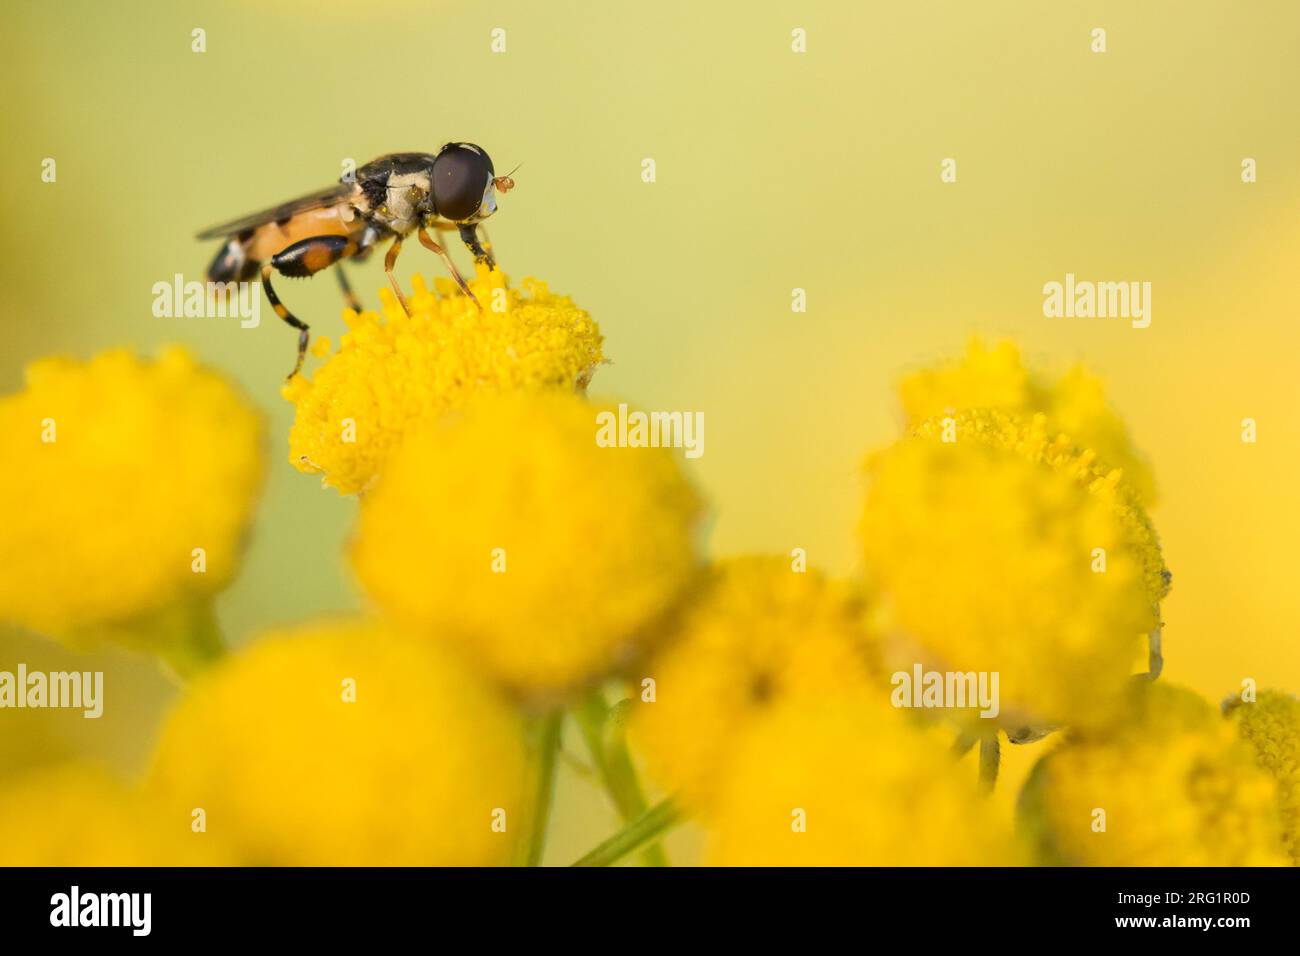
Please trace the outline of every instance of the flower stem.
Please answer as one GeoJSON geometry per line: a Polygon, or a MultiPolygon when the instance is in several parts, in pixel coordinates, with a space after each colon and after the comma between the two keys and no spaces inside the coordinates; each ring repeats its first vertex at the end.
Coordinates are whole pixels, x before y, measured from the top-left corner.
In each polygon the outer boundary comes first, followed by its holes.
{"type": "MultiPolygon", "coordinates": [[[[648,805],[638,780],[622,727],[618,725],[617,717],[611,718],[611,712],[603,691],[595,690],[582,699],[573,711],[605,788],[625,824],[630,823],[645,814],[648,805]]],[[[668,866],[669,862],[663,846],[657,842],[646,847],[641,856],[646,866],[668,866]]]]}
{"type": "Polygon", "coordinates": [[[205,600],[181,606],[161,617],[157,626],[159,633],[156,638],[159,655],[168,667],[183,681],[190,681],[224,657],[227,650],[211,602],[205,600]]]}
{"type": "Polygon", "coordinates": [[[1000,762],[1000,743],[996,731],[991,735],[980,738],[980,781],[984,790],[991,793],[994,789],[998,775],[1000,762]]]}
{"type": "Polygon", "coordinates": [[[528,752],[528,776],[525,793],[527,812],[521,837],[516,845],[515,865],[534,867],[540,865],[545,847],[554,788],[556,763],[559,750],[563,715],[562,710],[531,717],[526,728],[526,745],[528,752]]]}
{"type": "Polygon", "coordinates": [[[954,741],[951,751],[954,757],[960,758],[965,756],[973,747],[978,739],[975,735],[965,732],[961,732],[954,741]]]}
{"type": "Polygon", "coordinates": [[[632,821],[622,830],[599,845],[572,865],[576,867],[602,867],[612,865],[659,836],[682,819],[681,811],[670,799],[666,799],[632,821]]]}

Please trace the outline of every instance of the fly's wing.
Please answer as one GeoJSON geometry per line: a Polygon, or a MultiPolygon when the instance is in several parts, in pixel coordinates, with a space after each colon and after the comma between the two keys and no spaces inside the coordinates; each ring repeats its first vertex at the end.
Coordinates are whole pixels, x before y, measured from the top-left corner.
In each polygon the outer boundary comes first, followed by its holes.
{"type": "Polygon", "coordinates": [[[204,230],[197,235],[198,240],[205,240],[229,237],[271,222],[283,221],[300,212],[332,206],[348,198],[357,188],[355,184],[342,182],[282,204],[204,230]]]}

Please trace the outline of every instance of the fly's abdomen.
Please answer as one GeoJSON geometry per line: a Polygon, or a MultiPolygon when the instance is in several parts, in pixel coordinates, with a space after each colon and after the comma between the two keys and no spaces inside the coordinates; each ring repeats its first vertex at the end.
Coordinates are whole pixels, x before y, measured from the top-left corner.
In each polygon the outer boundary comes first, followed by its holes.
{"type": "Polygon", "coordinates": [[[230,238],[220,249],[207,270],[207,280],[213,282],[226,283],[238,281],[250,281],[257,276],[260,263],[249,258],[242,242],[237,238],[230,238]]]}

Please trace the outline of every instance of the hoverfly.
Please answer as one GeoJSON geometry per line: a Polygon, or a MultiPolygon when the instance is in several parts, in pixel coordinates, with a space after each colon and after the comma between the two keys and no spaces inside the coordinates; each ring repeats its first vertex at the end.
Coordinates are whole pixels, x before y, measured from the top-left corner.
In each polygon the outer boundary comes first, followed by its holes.
{"type": "MultiPolygon", "coordinates": [[[[309,339],[309,326],[291,313],[281,302],[271,282],[272,271],[291,278],[308,277],[346,259],[365,260],[379,241],[392,238],[385,257],[385,271],[402,307],[410,314],[393,270],[404,239],[415,231],[422,245],[439,255],[462,290],[481,308],[444,246],[433,239],[427,230],[456,231],[477,262],[495,267],[494,255],[480,243],[476,230],[497,209],[496,192],[506,193],[515,186],[511,176],[496,177],[490,156],[477,145],[462,142],[445,144],[438,153],[396,153],[383,156],[346,175],[336,185],[198,233],[198,239],[227,239],[207,270],[209,282],[226,283],[252,280],[258,273],[276,315],[299,332],[297,359],[290,379],[302,368],[309,339]]],[[[360,311],[359,303],[341,266],[335,270],[348,305],[360,311]]]]}

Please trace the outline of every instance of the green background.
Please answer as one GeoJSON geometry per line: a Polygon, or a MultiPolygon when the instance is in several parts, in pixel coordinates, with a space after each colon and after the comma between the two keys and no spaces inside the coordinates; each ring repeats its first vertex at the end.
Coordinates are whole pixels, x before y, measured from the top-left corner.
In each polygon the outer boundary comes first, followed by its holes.
{"type": "MultiPolygon", "coordinates": [[[[904,370],[962,349],[969,333],[1015,336],[1031,360],[1055,367],[1082,358],[1109,380],[1113,399],[1154,464],[1163,497],[1155,515],[1175,577],[1165,616],[1166,675],[1217,699],[1247,678],[1300,691],[1300,589],[1294,588],[1295,478],[1300,461],[1296,263],[1300,258],[1300,6],[1292,2],[996,3],[654,3],[6,2],[3,9],[5,143],[0,147],[2,388],[18,388],[24,362],[44,354],[179,341],[239,380],[271,420],[272,470],[246,567],[219,606],[230,639],[361,603],[339,556],[356,508],[286,463],[291,408],[278,394],[294,341],[265,306],[260,328],[242,331],[233,320],[153,318],[152,283],[201,276],[215,248],[192,238],[198,229],[336,180],[343,162],[465,139],[485,146],[501,172],[524,163],[490,228],[505,270],[516,280],[532,274],[571,296],[599,320],[613,364],[599,371],[591,391],[653,408],[705,412],[705,456],[687,466],[711,500],[713,552],[806,550],[815,565],[853,573],[862,455],[897,432],[893,386],[904,370]],[[1082,278],[1152,281],[1153,326],[1043,319],[1040,287],[1072,270],[1082,278]],[[1242,417],[1260,421],[1259,445],[1239,443],[1242,417]],[[1259,183],[1239,181],[1244,156],[1258,159],[1259,183]],[[939,182],[942,158],[957,158],[958,182],[939,182]],[[1108,52],[1091,53],[1091,29],[1107,29],[1108,52]],[[807,289],[808,312],[790,312],[793,287],[807,289]],[[40,182],[42,158],[57,160],[57,183],[40,182]],[[207,53],[190,52],[194,27],[206,29],[207,53]],[[791,52],[794,27],[807,30],[807,53],[791,52]],[[494,27],[506,29],[506,53],[489,50],[494,27]],[[644,157],[656,159],[657,182],[641,182],[644,157]]],[[[171,685],[149,660],[108,653],[108,712],[97,723],[57,712],[0,715],[0,758],[7,769],[78,752],[138,770],[171,685]]],[[[600,795],[566,774],[549,860],[567,861],[615,825],[600,795]]],[[[334,280],[324,277],[283,287],[290,307],[335,341],[343,328],[334,280]]],[[[92,667],[35,638],[0,637],[0,666],[92,667]]],[[[1000,793],[1009,806],[1016,780],[1041,749],[1013,750],[1000,793]]],[[[378,257],[352,274],[368,305],[384,281],[378,257]]],[[[408,246],[398,274],[441,272],[433,255],[408,246]]],[[[679,859],[693,859],[696,834],[674,838],[679,859]]]]}

